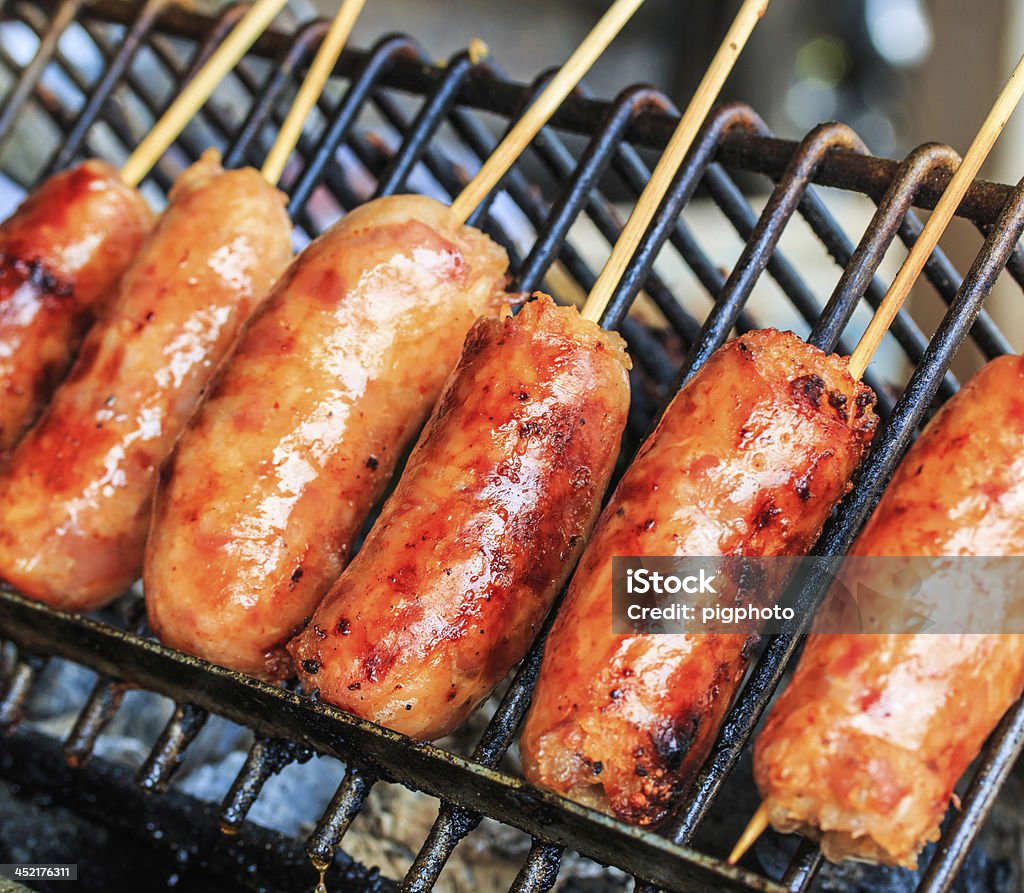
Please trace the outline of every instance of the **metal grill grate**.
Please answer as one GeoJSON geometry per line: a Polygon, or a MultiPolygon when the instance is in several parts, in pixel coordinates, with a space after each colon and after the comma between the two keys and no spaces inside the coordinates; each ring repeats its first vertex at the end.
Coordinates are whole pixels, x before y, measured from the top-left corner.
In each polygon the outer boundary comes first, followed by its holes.
{"type": "MultiPolygon", "coordinates": [[[[523,719],[538,668],[545,627],[468,759],[354,719],[314,700],[162,648],[135,622],[102,621],[62,614],[6,591],[0,593],[0,629],[17,656],[6,665],[0,723],[10,731],[4,761],[56,758],[15,727],[48,655],[81,662],[101,674],[63,751],[72,763],[83,764],[132,685],[171,696],[178,706],[136,779],[144,790],[162,793],[210,712],[250,727],[257,739],[219,812],[222,825],[252,833],[245,816],[269,776],[315,752],[344,759],[348,772],[308,843],[309,854],[329,859],[377,781],[406,784],[443,801],[433,829],[401,885],[403,890],[430,890],[453,851],[485,815],[519,828],[535,839],[512,890],[547,891],[556,881],[562,847],[619,867],[637,878],[639,889],[797,891],[809,889],[822,859],[814,846],[802,844],[784,876],[775,881],[690,848],[797,647],[800,628],[768,640],[695,787],[661,835],[633,829],[533,788],[497,768],[523,719]]],[[[957,156],[949,147],[928,144],[898,163],[872,157],[854,133],[841,124],[822,125],[797,144],[777,140],[749,107],[730,103],[713,113],[602,320],[625,334],[637,367],[625,458],[638,446],[663,403],[730,335],[758,325],[747,305],[755,286],[769,278],[785,296],[815,345],[848,352],[844,331],[859,304],[877,305],[885,290],[876,272],[893,242],[911,245],[922,229],[911,206],[932,207],[957,156]],[[823,300],[778,248],[782,236],[801,217],[842,274],[823,300]],[[745,244],[727,276],[703,249],[684,213],[700,188],[745,244]],[[874,218],[855,244],[837,223],[814,184],[862,193],[877,204],[874,218]],[[684,263],[711,301],[682,300],[654,260],[671,254],[684,263]],[[739,171],[770,178],[774,190],[758,214],[733,179],[739,171]],[[651,328],[630,313],[642,291],[651,328]]],[[[23,186],[89,153],[119,161],[246,8],[234,5],[213,21],[165,2],[9,0],[0,19],[0,68],[9,76],[0,134],[8,155],[21,131],[48,149],[30,154],[37,166],[2,164],[23,186]],[[33,56],[15,59],[2,37],[14,28],[33,56]]],[[[416,188],[451,197],[547,77],[525,88],[505,81],[496,65],[459,53],[443,66],[430,65],[413,38],[392,35],[367,51],[347,51],[284,180],[294,221],[309,236],[366,198],[416,188]]],[[[644,152],[664,146],[676,112],[664,94],[635,86],[608,104],[578,92],[504,182],[504,195],[481,208],[472,220],[509,249],[516,289],[588,290],[595,277],[577,230],[582,222],[611,244],[622,223],[607,194],[636,198],[649,175],[644,152]]],[[[851,493],[822,535],[817,552],[832,556],[845,552],[935,399],[946,399],[959,385],[948,369],[960,345],[970,338],[986,358],[1011,349],[980,304],[1003,268],[1024,285],[1024,257],[1016,246],[1024,226],[1024,188],[978,182],[960,209],[985,239],[965,278],[937,251],[925,270],[932,287],[948,308],[930,340],[904,311],[888,337],[914,369],[903,387],[869,377],[886,421],[851,493]]],[[[315,22],[293,33],[267,33],[152,174],[146,188],[158,199],[185,164],[211,143],[223,148],[228,165],[260,162],[304,67],[326,29],[315,22]]],[[[1000,787],[1024,744],[1024,706],[1019,705],[998,727],[918,890],[948,891],[1000,787]]],[[[799,595],[801,605],[815,605],[822,596],[823,578],[811,579],[799,595]]]]}

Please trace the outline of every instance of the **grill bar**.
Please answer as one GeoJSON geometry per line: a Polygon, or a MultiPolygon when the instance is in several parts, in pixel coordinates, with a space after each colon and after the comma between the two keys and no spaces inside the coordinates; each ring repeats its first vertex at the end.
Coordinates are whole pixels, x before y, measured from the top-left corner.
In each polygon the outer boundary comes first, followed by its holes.
{"type": "Polygon", "coordinates": [[[235,834],[242,826],[248,812],[258,797],[266,781],[294,762],[302,763],[312,758],[313,752],[289,739],[259,736],[250,749],[242,768],[231,786],[221,806],[219,815],[222,829],[235,834]]]}
{"type": "MultiPolygon", "coordinates": [[[[57,103],[57,100],[37,84],[34,88],[33,97],[58,125],[62,131],[72,125],[73,120],[67,111],[57,103]]],[[[83,74],[68,61],[66,57],[58,48],[53,61],[60,73],[69,78],[82,93],[87,93],[90,86],[83,74]]],[[[114,135],[126,145],[133,142],[133,128],[115,106],[106,121],[114,135]]],[[[163,190],[169,189],[173,178],[164,170],[165,166],[162,162],[154,171],[154,178],[163,190]]],[[[26,19],[22,19],[38,36],[42,34],[42,26],[26,19]]],[[[104,58],[109,59],[109,52],[103,52],[104,58]]]]}
{"type": "Polygon", "coordinates": [[[476,66],[469,51],[462,51],[449,60],[445,76],[436,89],[429,97],[420,110],[402,147],[380,179],[376,196],[389,195],[400,192],[413,169],[427,150],[434,133],[435,123],[448,114],[465,82],[476,66]]]}
{"type": "Polygon", "coordinates": [[[554,886],[557,880],[562,850],[558,847],[552,846],[535,839],[528,856],[508,893],[548,893],[554,886]]]}
{"type": "Polygon", "coordinates": [[[808,888],[822,862],[823,857],[819,848],[814,843],[802,839],[795,854],[782,879],[782,884],[794,893],[800,893],[808,888]]]}
{"type": "Polygon", "coordinates": [[[333,860],[335,853],[352,823],[361,811],[376,780],[373,773],[349,764],[343,779],[331,801],[306,844],[306,851],[315,865],[324,864],[333,860]]]}
{"type": "MultiPolygon", "coordinates": [[[[152,57],[161,63],[171,82],[170,96],[176,95],[195,75],[244,12],[246,8],[234,6],[228,9],[220,18],[212,34],[194,54],[187,64],[182,64],[160,41],[152,40],[145,45],[152,53],[152,57]]],[[[163,110],[166,99],[156,95],[152,85],[146,84],[147,78],[128,66],[124,73],[123,83],[129,86],[155,121],[163,110]]],[[[105,39],[99,29],[93,28],[89,33],[110,64],[120,50],[117,39],[105,39]]],[[[227,131],[218,116],[204,107],[194,119],[223,137],[227,131]]],[[[179,143],[190,155],[197,156],[205,148],[194,136],[195,123],[179,137],[179,143]]],[[[128,150],[140,136],[138,128],[133,136],[128,127],[122,127],[119,136],[128,150]]],[[[172,182],[168,169],[168,158],[161,159],[162,179],[172,182]]]]}
{"type": "Polygon", "coordinates": [[[57,612],[6,591],[0,598],[0,623],[6,634],[30,647],[41,648],[122,680],[179,700],[187,700],[250,728],[265,738],[282,738],[346,762],[366,762],[391,780],[406,784],[470,812],[480,808],[497,820],[597,859],[615,864],[631,873],[684,893],[715,889],[725,891],[746,890],[780,893],[783,888],[751,872],[724,867],[716,860],[564,801],[549,793],[532,789],[519,779],[428,744],[411,742],[402,736],[347,715],[327,705],[165,648],[154,642],[94,620],[57,612]]]}
{"type": "Polygon", "coordinates": [[[325,167],[333,158],[339,146],[353,125],[359,112],[386,73],[401,59],[407,59],[417,56],[417,49],[410,37],[392,36],[379,42],[370,55],[361,62],[355,78],[338,108],[332,111],[329,121],[312,156],[307,159],[301,177],[290,190],[291,202],[298,210],[304,208],[314,188],[320,180],[325,167]]]}
{"type": "MultiPolygon", "coordinates": [[[[780,884],[724,865],[686,847],[751,733],[796,646],[793,637],[772,637],[732,711],[705,772],[669,833],[677,842],[623,826],[527,786],[495,769],[511,744],[530,700],[550,616],[468,761],[355,720],[321,704],[163,649],[139,636],[0,594],[0,625],[20,650],[0,703],[0,726],[15,726],[36,679],[50,653],[70,657],[102,673],[66,745],[73,760],[85,762],[128,685],[139,685],[177,698],[177,706],[137,779],[144,790],[163,791],[211,711],[254,728],[258,736],[220,811],[221,825],[246,830],[245,816],[269,776],[317,751],[344,758],[349,770],[306,847],[320,861],[333,854],[379,777],[408,784],[443,799],[438,818],[402,889],[429,890],[454,850],[485,814],[521,828],[535,839],[512,890],[550,890],[565,846],[617,865],[641,880],[679,890],[806,890],[822,860],[815,847],[802,844],[780,884]]],[[[726,104],[710,118],[602,321],[626,334],[649,392],[636,387],[629,429],[634,446],[648,427],[657,404],[721,344],[734,326],[744,331],[757,325],[744,308],[755,282],[767,272],[812,329],[812,340],[826,349],[843,345],[842,332],[860,298],[875,306],[884,292],[875,270],[894,238],[911,245],[921,229],[911,207],[932,207],[957,156],[947,147],[927,145],[901,163],[871,157],[849,128],[825,124],[798,144],[776,139],[749,107],[726,104]],[[778,240],[795,213],[802,216],[844,273],[823,308],[796,268],[777,251],[778,240]],[[728,278],[717,269],[679,215],[701,185],[745,243],[744,254],[728,278]],[[653,271],[654,260],[668,242],[715,300],[710,316],[701,324],[653,271]],[[814,190],[816,184],[860,191],[879,203],[874,221],[855,248],[814,190]],[[756,215],[728,173],[735,168],[763,174],[776,184],[763,213],[756,215]],[[669,323],[667,342],[626,315],[643,290],[669,323]],[[675,357],[686,352],[683,375],[675,357]]],[[[445,67],[430,66],[414,39],[393,35],[366,52],[345,51],[336,72],[349,83],[337,104],[321,96],[319,137],[303,136],[291,169],[292,217],[312,235],[316,229],[310,201],[323,194],[347,209],[373,194],[394,194],[421,172],[451,197],[467,177],[440,147],[443,127],[479,162],[497,141],[473,112],[484,109],[513,120],[548,79],[547,72],[527,87],[509,84],[493,62],[475,64],[467,53],[456,54],[445,67]],[[367,130],[369,108],[398,136],[396,150],[367,130]],[[412,117],[394,97],[397,91],[423,98],[412,117]]],[[[617,237],[622,220],[603,193],[612,177],[634,197],[649,177],[637,148],[661,148],[675,124],[675,109],[662,93],[632,87],[611,104],[596,102],[581,88],[534,144],[529,156],[564,187],[551,205],[533,188],[523,166],[513,167],[502,188],[523,219],[515,221],[491,197],[475,218],[510,251],[516,285],[530,291],[556,270],[585,292],[595,278],[569,237],[574,222],[585,217],[610,244],[617,237]],[[578,160],[557,131],[591,137],[578,160]]],[[[818,546],[826,556],[841,553],[865,519],[932,400],[953,394],[959,384],[947,370],[957,348],[969,334],[988,357],[1007,351],[1007,341],[979,307],[1002,266],[1024,283],[1024,256],[1014,247],[1024,224],[1022,188],[977,182],[959,211],[989,237],[964,282],[941,252],[935,252],[925,272],[950,309],[930,345],[906,312],[893,329],[894,340],[917,368],[903,396],[894,401],[871,379],[890,417],[852,495],[818,546]]],[[[50,167],[76,159],[101,120],[127,148],[137,130],[109,98],[124,89],[154,117],[161,104],[134,66],[143,47],[151,49],[177,85],[185,81],[247,7],[234,5],[216,22],[154,0],[140,7],[121,0],[100,0],[86,12],[86,30],[108,60],[94,89],[58,51],[51,58],[88,99],[76,118],[39,89],[39,77],[20,73],[14,89],[41,106],[67,135],[50,167]],[[154,36],[157,30],[190,39],[197,46],[186,68],[154,36]],[[125,43],[113,51],[97,19],[126,23],[125,43]]],[[[257,42],[253,55],[273,61],[262,79],[244,62],[233,77],[253,99],[235,128],[209,113],[179,141],[177,159],[196,156],[208,132],[225,142],[229,163],[256,160],[282,117],[279,106],[324,34],[325,24],[317,21],[290,35],[272,31],[257,42]]],[[[921,889],[946,891],[1020,746],[1023,707],[1007,719],[991,743],[959,817],[947,835],[921,889]]],[[[154,173],[155,184],[166,189],[176,165],[170,156],[154,173]]],[[[41,37],[39,75],[45,66],[50,28],[29,24],[41,37]]],[[[821,597],[813,580],[797,597],[807,606],[821,597]]],[[[59,9],[66,18],[77,0],[65,0],[59,9]]]]}
{"type": "Polygon", "coordinates": [[[296,35],[295,39],[276,61],[268,78],[256,97],[243,123],[231,141],[224,155],[224,165],[229,168],[243,165],[249,156],[249,150],[254,144],[258,146],[258,139],[267,125],[275,104],[288,84],[294,80],[301,65],[309,60],[326,35],[327,27],[325,21],[317,20],[302,28],[296,35]]]}
{"type": "Polygon", "coordinates": [[[64,745],[64,756],[69,765],[77,767],[85,764],[91,758],[98,738],[113,719],[120,708],[127,689],[123,684],[118,684],[106,677],[102,677],[97,680],[64,745]]]}
{"type": "Polygon", "coordinates": [[[14,87],[5,100],[4,105],[0,112],[0,150],[5,145],[25,103],[34,92],[46,66],[56,51],[58,42],[80,11],[83,0],[65,0],[58,8],[41,40],[35,56],[22,72],[14,87]]]}
{"type": "Polygon", "coordinates": [[[148,756],[136,775],[136,782],[144,790],[155,793],[161,793],[167,790],[170,780],[184,758],[184,751],[195,738],[204,726],[208,717],[207,711],[189,704],[176,704],[175,709],[148,756]]]}
{"type": "Polygon", "coordinates": [[[856,305],[850,297],[866,292],[874,308],[880,301],[880,288],[867,291],[868,284],[874,277],[901,221],[905,219],[917,190],[925,179],[937,168],[949,170],[957,163],[957,156],[947,147],[927,145],[915,150],[901,163],[897,175],[879,203],[873,218],[849,265],[845,268],[833,293],[812,330],[809,342],[824,350],[831,350],[841,343],[841,333],[849,322],[856,305]]]}
{"type": "Polygon", "coordinates": [[[68,166],[72,163],[101,110],[120,81],[125,70],[135,56],[166,3],[166,0],[146,0],[146,4],[124,36],[123,41],[116,55],[110,60],[103,78],[90,93],[89,100],[69,130],[60,150],[56,153],[47,167],[44,177],[68,166]]]}
{"type": "Polygon", "coordinates": [[[8,678],[0,702],[0,733],[9,734],[16,729],[22,720],[26,703],[32,688],[47,663],[46,658],[30,654],[19,654],[8,678]]]}
{"type": "MultiPolygon", "coordinates": [[[[586,205],[603,238],[611,244],[623,225],[613,207],[594,198],[593,193],[620,145],[623,135],[637,115],[647,108],[661,105],[660,94],[647,88],[639,87],[628,90],[613,103],[600,134],[589,142],[576,167],[575,176],[570,178],[549,211],[545,230],[539,234],[519,269],[516,284],[519,290],[531,292],[540,287],[543,276],[553,263],[575,220],[580,207],[586,205]]],[[[652,285],[652,294],[660,294],[666,290],[660,279],[652,285]]],[[[686,313],[684,325],[693,325],[686,313]]]]}

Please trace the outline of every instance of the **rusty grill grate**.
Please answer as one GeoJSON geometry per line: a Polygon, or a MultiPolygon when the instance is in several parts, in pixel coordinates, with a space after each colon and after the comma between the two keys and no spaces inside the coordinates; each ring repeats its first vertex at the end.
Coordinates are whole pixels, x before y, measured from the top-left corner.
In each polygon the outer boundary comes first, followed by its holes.
{"type": "MultiPolygon", "coordinates": [[[[244,818],[271,774],[316,752],[342,758],[348,771],[305,848],[311,856],[329,859],[377,781],[405,784],[442,800],[438,818],[400,888],[429,891],[460,841],[486,816],[528,832],[535,841],[512,890],[547,891],[554,885],[564,847],[636,876],[638,889],[800,891],[811,888],[822,856],[804,842],[780,879],[733,867],[690,847],[796,649],[801,628],[768,639],[692,792],[660,835],[633,829],[533,788],[498,768],[527,708],[545,633],[520,666],[469,758],[404,738],[303,696],[168,650],[149,639],[130,608],[93,619],[62,614],[3,590],[0,594],[0,632],[7,641],[0,722],[10,735],[0,749],[0,770],[26,772],[43,762],[49,785],[74,785],[81,798],[116,796],[128,817],[155,813],[218,849],[216,823],[243,832],[231,843],[260,865],[263,882],[294,887],[279,870],[305,863],[300,849],[257,830],[244,818]],[[70,764],[82,767],[131,686],[174,698],[177,708],[136,778],[143,791],[163,792],[210,712],[252,728],[257,739],[218,813],[181,823],[189,808],[174,791],[141,802],[115,773],[61,767],[54,747],[14,728],[50,655],[76,661],[101,674],[63,750],[70,764]]],[[[798,144],[776,139],[750,107],[728,103],[713,113],[602,320],[624,332],[637,368],[625,456],[630,457],[665,401],[731,333],[757,325],[747,303],[756,284],[772,279],[819,348],[848,351],[852,343],[843,333],[859,304],[878,305],[885,288],[876,272],[891,244],[911,245],[922,229],[913,207],[929,208],[943,187],[957,155],[946,146],[926,145],[899,162],[873,158],[855,134],[842,124],[820,125],[798,144]],[[790,224],[801,218],[823,245],[840,278],[824,301],[777,247],[790,224]],[[682,214],[700,189],[745,244],[728,275],[715,265],[682,214]],[[856,243],[837,225],[818,186],[861,193],[875,203],[874,217],[856,243]],[[711,300],[697,311],[653,264],[663,252],[681,260],[711,300]],[[765,206],[756,212],[734,180],[738,173],[768,177],[773,188],[765,206]],[[630,312],[642,291],[650,327],[630,312]]],[[[0,142],[9,158],[19,133],[31,133],[29,160],[0,164],[23,187],[88,154],[120,160],[247,7],[234,5],[212,20],[161,0],[8,1],[0,16],[0,34],[15,34],[33,53],[16,59],[9,41],[0,40],[0,65],[8,90],[0,116],[0,142]]],[[[433,66],[412,37],[388,36],[366,51],[347,50],[284,179],[294,223],[308,236],[369,197],[412,189],[452,196],[547,77],[525,87],[506,82],[496,65],[464,53],[433,66]]],[[[607,104],[578,91],[506,179],[503,196],[482,206],[473,220],[511,251],[515,289],[588,290],[595,277],[575,228],[582,221],[610,244],[622,223],[607,194],[634,199],[648,178],[647,156],[664,145],[677,112],[654,88],[631,87],[607,104]]],[[[968,338],[986,358],[1008,352],[1010,345],[980,305],[1002,269],[1024,286],[1024,257],[1016,246],[1024,227],[1024,188],[978,182],[959,211],[980,231],[981,247],[965,277],[938,251],[925,271],[946,312],[931,338],[903,311],[888,338],[914,369],[901,387],[871,377],[886,422],[852,492],[822,535],[817,552],[836,556],[847,550],[930,407],[958,389],[949,364],[968,338]]],[[[319,21],[293,31],[267,33],[154,171],[145,187],[157,201],[177,173],[208,144],[223,148],[228,166],[261,161],[306,63],[327,28],[319,21]]],[[[949,890],[1001,785],[1024,745],[1024,705],[1001,722],[917,888],[924,893],[949,890]]],[[[390,884],[339,858],[331,872],[371,886],[390,884]]],[[[824,582],[818,577],[797,594],[801,605],[816,605],[824,582]]]]}

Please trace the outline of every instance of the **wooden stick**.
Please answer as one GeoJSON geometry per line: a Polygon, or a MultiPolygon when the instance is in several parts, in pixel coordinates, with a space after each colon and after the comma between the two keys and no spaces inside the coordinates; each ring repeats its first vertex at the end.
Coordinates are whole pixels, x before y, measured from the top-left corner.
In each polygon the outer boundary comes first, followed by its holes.
{"type": "Polygon", "coordinates": [[[137,185],[146,175],[209,97],[215,88],[245,54],[288,0],[256,0],[254,5],[212,55],[196,75],[186,86],[120,169],[123,181],[129,185],[137,185]]]}
{"type": "Polygon", "coordinates": [[[769,821],[767,804],[762,802],[727,859],[729,865],[735,865],[768,827],[769,821]]]}
{"type": "Polygon", "coordinates": [[[269,184],[276,185],[291,153],[298,141],[306,119],[332,72],[343,48],[364,5],[366,0],[343,0],[322,42],[273,145],[265,159],[261,172],[269,184]]]}
{"type": "Polygon", "coordinates": [[[860,379],[886,332],[896,316],[944,231],[976,176],[995,141],[1024,94],[1024,56],[1022,56],[935,207],[921,234],[908,255],[850,358],[849,369],[854,378],[860,379]]]}
{"type": "Polygon", "coordinates": [[[540,95],[510,131],[452,204],[452,208],[459,220],[465,222],[476,208],[499,182],[522,152],[549,119],[643,2],[643,0],[615,0],[594,28],[587,36],[540,95]]]}
{"type": "Polygon", "coordinates": [[[581,313],[584,318],[598,322],[649,226],[682,163],[752,31],[767,9],[769,0],[745,0],[678,124],[598,278],[581,313]]]}

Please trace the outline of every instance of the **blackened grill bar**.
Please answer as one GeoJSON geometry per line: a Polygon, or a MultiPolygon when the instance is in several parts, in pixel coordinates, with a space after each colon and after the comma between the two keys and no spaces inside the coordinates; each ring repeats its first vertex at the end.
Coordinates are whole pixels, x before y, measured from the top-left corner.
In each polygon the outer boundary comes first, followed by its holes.
{"type": "Polygon", "coordinates": [[[253,729],[258,736],[289,741],[296,750],[306,748],[347,761],[352,756],[369,761],[390,781],[404,783],[470,811],[484,807],[491,817],[621,867],[632,873],[688,893],[712,888],[727,891],[753,890],[778,893],[782,888],[747,871],[723,868],[715,859],[675,846],[661,838],[628,827],[529,786],[521,780],[423,742],[415,742],[300,695],[168,649],[155,642],[93,620],[58,612],[6,591],[0,598],[0,627],[28,650],[43,650],[80,663],[108,677],[192,703],[253,729]],[[685,862],[687,876],[682,886],[677,873],[685,862]]]}
{"type": "MultiPolygon", "coordinates": [[[[469,761],[396,735],[299,696],[163,648],[138,634],[56,612],[0,591],[0,631],[17,644],[20,658],[3,679],[0,725],[14,727],[49,654],[69,658],[102,673],[65,745],[66,755],[81,765],[118,709],[125,686],[139,686],[174,697],[178,705],[137,778],[144,790],[163,791],[210,712],[251,727],[259,736],[221,809],[220,821],[245,830],[244,817],[269,775],[315,751],[340,756],[348,771],[306,847],[319,860],[331,856],[376,783],[402,782],[443,799],[438,820],[403,883],[404,890],[429,890],[457,846],[485,814],[533,834],[535,842],[514,884],[517,892],[551,889],[564,846],[674,890],[808,890],[822,859],[813,845],[803,843],[779,884],[687,848],[746,744],[796,645],[794,636],[773,638],[748,679],[700,779],[665,837],[633,829],[536,790],[495,769],[515,737],[535,680],[542,640],[525,659],[469,761]]],[[[926,145],[901,162],[871,157],[848,127],[823,125],[798,144],[775,138],[752,110],[734,103],[713,113],[608,309],[607,319],[637,345],[640,371],[662,396],[724,341],[733,325],[743,331],[756,326],[744,308],[756,281],[767,272],[812,329],[811,341],[826,350],[836,346],[858,300],[876,304],[884,288],[873,276],[888,246],[897,238],[910,245],[921,230],[911,207],[931,208],[945,185],[955,153],[946,146],[926,145]],[[802,215],[844,273],[824,307],[776,245],[794,213],[802,215]],[[701,184],[747,246],[731,276],[723,276],[679,217],[701,184]],[[666,241],[672,245],[716,302],[707,321],[696,321],[651,270],[666,241]],[[813,183],[867,194],[880,208],[857,246],[853,246],[814,191],[813,183]],[[653,298],[689,360],[681,371],[664,345],[627,313],[642,288],[653,298]],[[776,186],[762,215],[755,213],[728,173],[734,169],[765,174],[776,186]]],[[[474,112],[514,118],[545,78],[526,88],[503,80],[497,67],[457,53],[444,67],[431,66],[413,38],[393,35],[367,51],[345,51],[337,68],[345,88],[336,104],[322,97],[317,107],[327,123],[316,141],[307,137],[298,146],[302,162],[292,187],[295,218],[309,232],[316,227],[307,204],[322,186],[346,209],[364,198],[337,160],[337,149],[347,145],[382,194],[401,190],[419,168],[451,195],[466,179],[447,155],[438,132],[444,124],[472,157],[483,159],[496,142],[474,112]],[[394,151],[364,130],[359,117],[372,107],[399,138],[394,151]],[[411,118],[395,99],[398,92],[424,98],[411,118]]],[[[595,278],[567,237],[576,218],[586,215],[610,244],[622,223],[600,189],[611,174],[635,196],[649,176],[636,148],[662,148],[675,123],[674,108],[664,95],[648,88],[630,88],[613,103],[597,102],[582,90],[563,107],[530,154],[564,188],[550,203],[538,195],[521,169],[512,169],[504,188],[533,230],[532,247],[512,271],[521,287],[535,288],[556,259],[584,291],[595,278]],[[557,133],[589,135],[591,141],[577,159],[557,133]]],[[[882,403],[890,418],[851,496],[818,545],[822,554],[840,555],[860,527],[934,398],[953,394],[958,383],[948,370],[957,348],[969,335],[988,358],[1009,350],[1005,338],[980,308],[985,293],[1004,265],[1024,284],[1024,258],[1015,246],[1024,225],[1024,189],[979,181],[959,210],[988,237],[965,280],[938,251],[925,272],[949,310],[930,343],[905,313],[893,335],[916,370],[902,397],[882,403]]],[[[215,21],[156,0],[141,5],[121,0],[99,0],[81,14],[75,0],[10,7],[2,13],[46,34],[25,11],[81,20],[103,53],[105,69],[90,93],[87,80],[46,40],[39,60],[21,72],[5,54],[0,59],[18,78],[13,89],[47,113],[63,138],[50,164],[67,163],[85,152],[99,120],[127,150],[139,129],[110,98],[127,90],[154,118],[161,109],[131,65],[157,35],[182,37],[195,43],[184,65],[162,46],[155,52],[178,89],[246,7],[229,7],[215,21]],[[75,116],[38,85],[45,63],[59,66],[83,95],[83,111],[75,116]],[[102,22],[127,26],[123,43],[101,45],[102,22]]],[[[276,65],[262,81],[243,66],[236,80],[253,101],[236,129],[203,112],[204,126],[224,139],[233,163],[259,158],[282,117],[279,106],[324,34],[324,23],[312,23],[291,34],[272,31],[258,41],[252,54],[276,65]]],[[[964,803],[918,888],[933,893],[948,890],[1022,744],[1023,706],[1017,707],[993,736],[964,803]]],[[[480,215],[483,228],[505,245],[515,241],[499,214],[480,215]]],[[[637,445],[656,409],[648,397],[626,450],[637,445]]],[[[153,179],[163,189],[170,183],[174,166],[166,166],[153,179]]],[[[199,143],[186,134],[177,145],[192,156],[199,143]]],[[[800,596],[813,605],[822,592],[811,585],[800,596]]]]}

